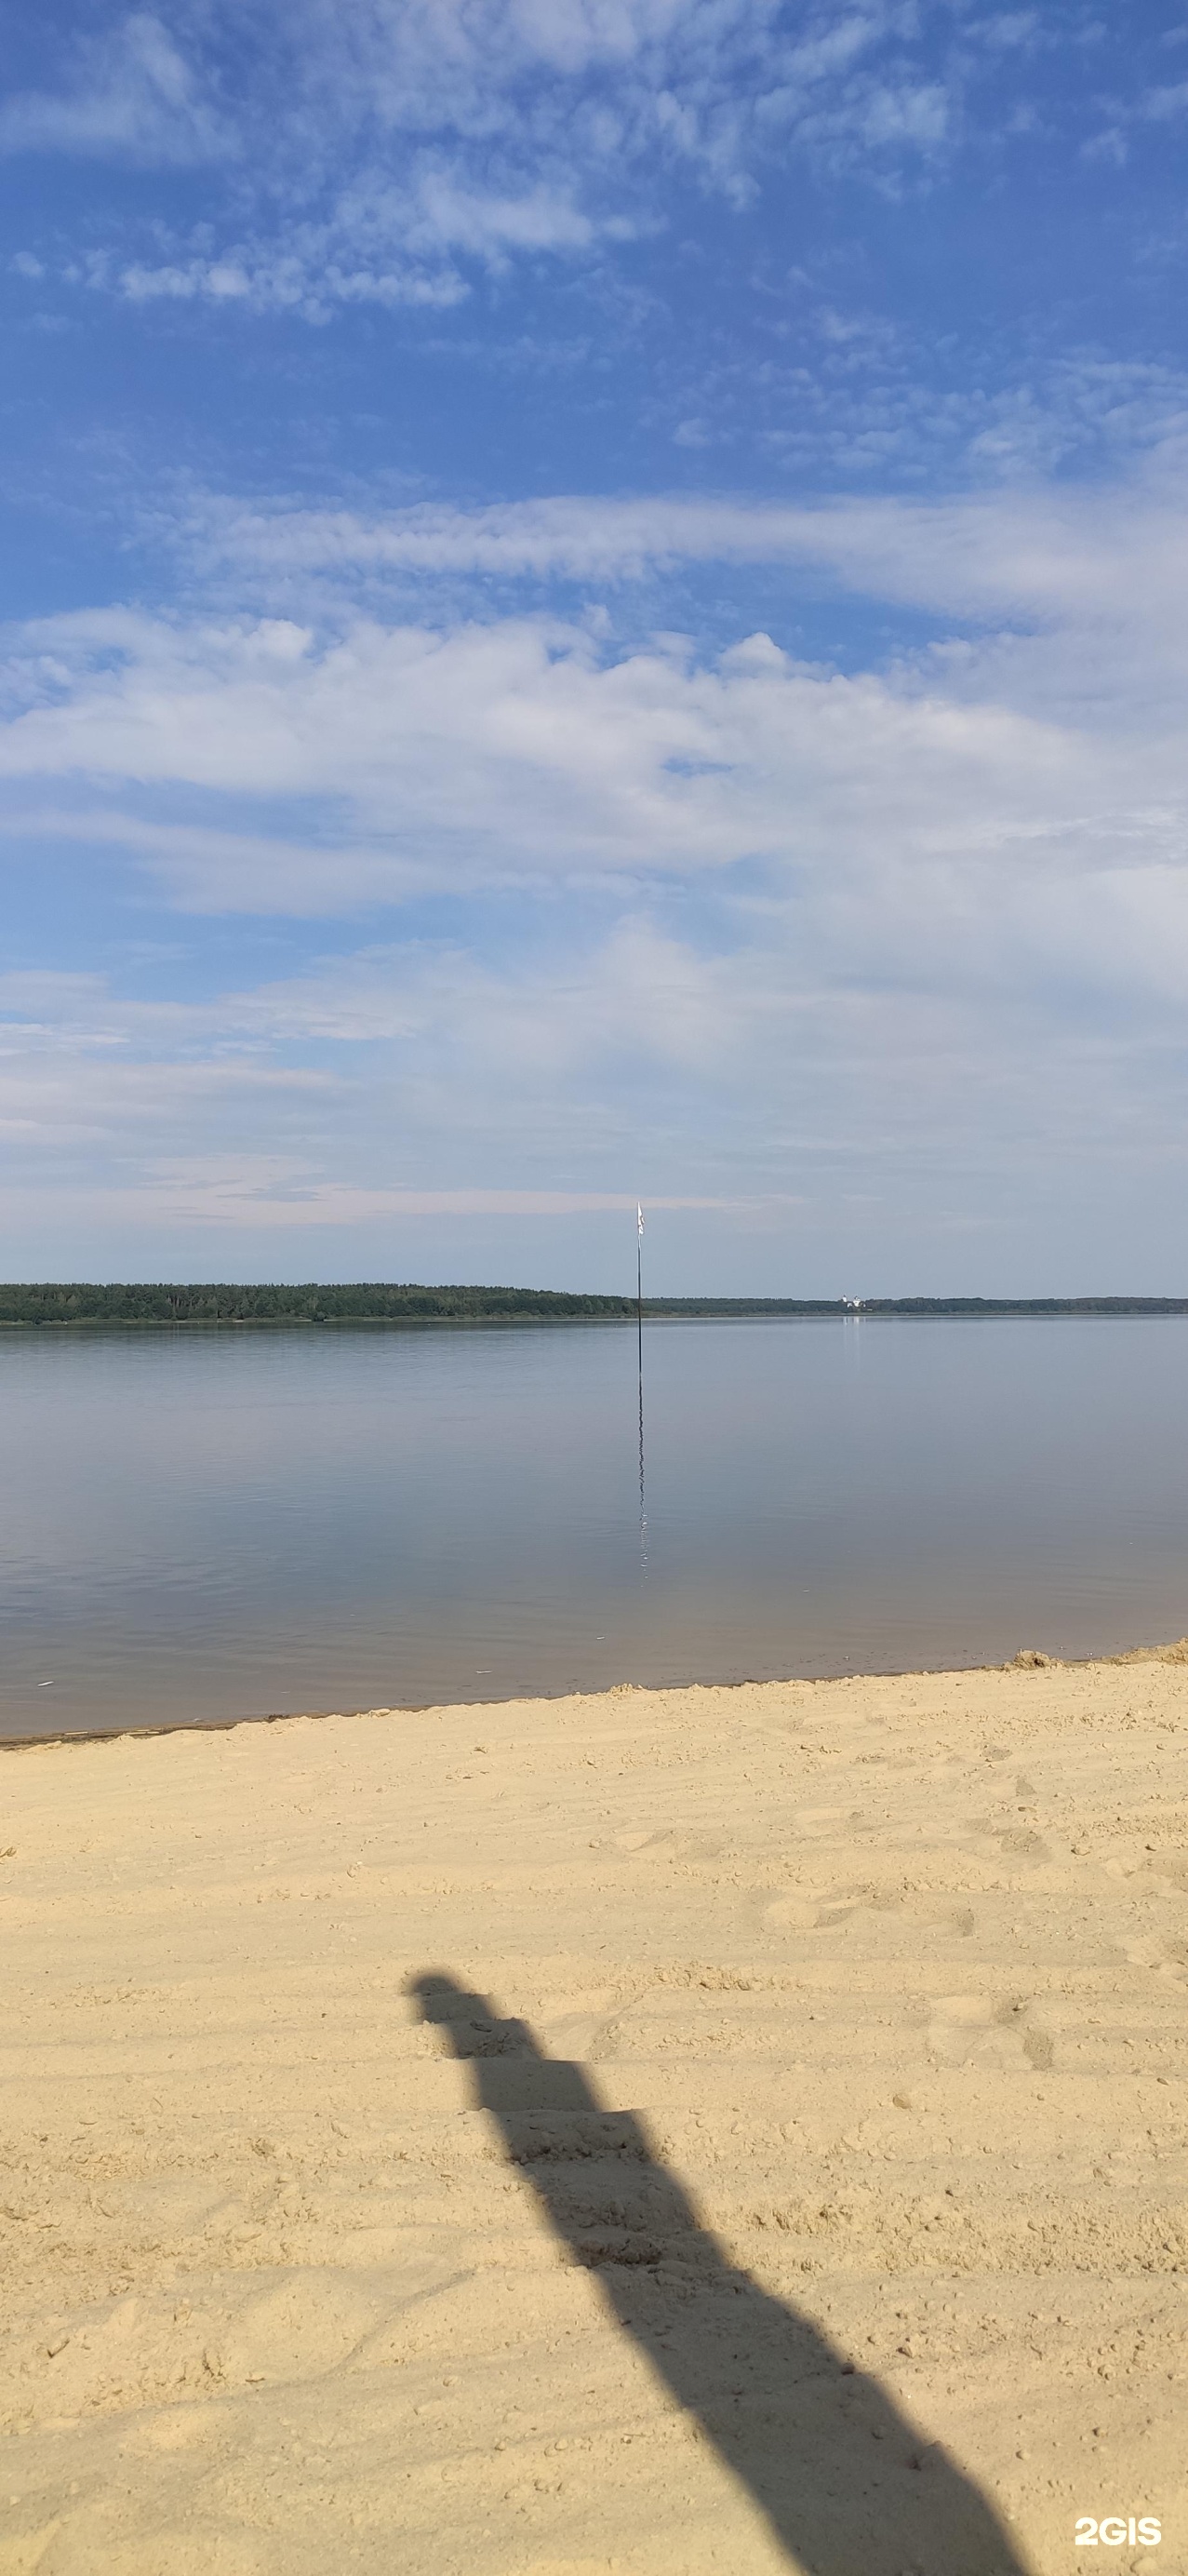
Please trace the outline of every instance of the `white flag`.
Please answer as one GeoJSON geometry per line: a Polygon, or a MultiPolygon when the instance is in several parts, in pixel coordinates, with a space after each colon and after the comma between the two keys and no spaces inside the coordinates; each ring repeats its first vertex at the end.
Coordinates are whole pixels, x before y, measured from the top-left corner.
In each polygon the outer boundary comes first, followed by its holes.
{"type": "Polygon", "coordinates": [[[645,1223],[642,1205],[637,1203],[637,1229],[638,1239],[642,1241],[645,1230],[645,1223]]]}

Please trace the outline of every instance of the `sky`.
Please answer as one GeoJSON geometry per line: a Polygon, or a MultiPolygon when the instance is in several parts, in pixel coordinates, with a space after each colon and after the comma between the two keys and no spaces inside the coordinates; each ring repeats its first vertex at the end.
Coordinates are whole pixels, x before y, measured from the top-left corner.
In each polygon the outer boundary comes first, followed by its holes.
{"type": "Polygon", "coordinates": [[[13,16],[0,110],[3,616],[0,1094],[4,1274],[12,1278],[415,1279],[630,1288],[639,1196],[655,1293],[820,1295],[1182,1293],[1188,1290],[1188,782],[1183,715],[1188,666],[1188,20],[1183,1],[770,0],[200,0],[137,9],[51,1],[13,16]]]}

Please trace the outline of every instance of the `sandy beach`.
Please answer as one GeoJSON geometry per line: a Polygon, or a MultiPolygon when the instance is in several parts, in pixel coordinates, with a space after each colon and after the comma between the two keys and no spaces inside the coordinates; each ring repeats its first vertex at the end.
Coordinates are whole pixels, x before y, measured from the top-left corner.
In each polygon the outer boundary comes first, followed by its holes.
{"type": "Polygon", "coordinates": [[[1,2568],[5,2576],[320,2576],[331,2567],[404,2576],[693,2576],[800,2568],[809,2576],[1046,2576],[1082,2565],[1074,2518],[1123,2519],[1106,2565],[1167,2572],[1188,2567],[1188,2207],[1188,1649],[1106,1663],[660,1692],[347,1716],[8,1751],[0,1764],[4,2108],[1,2568]]]}

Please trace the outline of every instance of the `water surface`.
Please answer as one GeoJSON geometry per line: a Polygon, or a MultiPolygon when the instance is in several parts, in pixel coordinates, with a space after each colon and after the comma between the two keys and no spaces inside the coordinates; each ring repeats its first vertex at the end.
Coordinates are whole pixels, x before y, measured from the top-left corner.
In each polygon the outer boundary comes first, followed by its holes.
{"type": "Polygon", "coordinates": [[[813,1319],[651,1324],[645,1330],[646,1482],[641,1519],[635,1336],[624,1326],[29,1333],[1,1336],[0,1735],[597,1688],[625,1678],[654,1684],[1002,1661],[1023,1645],[1080,1655],[1181,1635],[1188,1627],[1188,1317],[900,1321],[813,1319]]]}

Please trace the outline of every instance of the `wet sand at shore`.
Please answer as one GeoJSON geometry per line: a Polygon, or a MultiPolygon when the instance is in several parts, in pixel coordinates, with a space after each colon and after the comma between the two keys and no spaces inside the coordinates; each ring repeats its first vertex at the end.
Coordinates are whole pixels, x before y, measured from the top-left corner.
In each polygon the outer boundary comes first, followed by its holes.
{"type": "Polygon", "coordinates": [[[3,2322],[0,2338],[0,2576],[322,2576],[327,2567],[393,2576],[696,2576],[799,2568],[810,2576],[1046,2576],[1082,2565],[1074,2518],[1122,2518],[1107,2566],[1168,2576],[1188,2564],[1188,2095],[1188,1659],[1174,1650],[1110,1663],[664,1691],[343,1717],[19,1749],[0,1762],[3,2322]]]}

